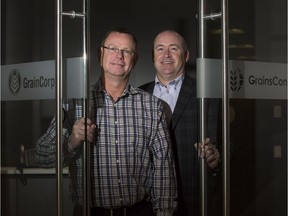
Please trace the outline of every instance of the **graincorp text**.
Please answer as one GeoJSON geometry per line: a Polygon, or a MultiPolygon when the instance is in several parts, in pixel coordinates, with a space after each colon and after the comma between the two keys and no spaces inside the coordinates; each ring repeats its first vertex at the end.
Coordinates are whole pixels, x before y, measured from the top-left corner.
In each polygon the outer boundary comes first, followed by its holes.
{"type": "Polygon", "coordinates": [[[282,79],[276,76],[269,78],[262,76],[264,77],[260,77],[250,76],[249,79],[249,83],[252,85],[257,85],[270,86],[274,85],[272,86],[287,86],[287,79],[282,79]]]}
{"type": "Polygon", "coordinates": [[[53,89],[53,88],[55,84],[55,79],[53,78],[45,78],[42,76],[37,79],[34,77],[33,79],[29,79],[25,77],[23,80],[23,87],[26,88],[48,88],[53,89]]]}

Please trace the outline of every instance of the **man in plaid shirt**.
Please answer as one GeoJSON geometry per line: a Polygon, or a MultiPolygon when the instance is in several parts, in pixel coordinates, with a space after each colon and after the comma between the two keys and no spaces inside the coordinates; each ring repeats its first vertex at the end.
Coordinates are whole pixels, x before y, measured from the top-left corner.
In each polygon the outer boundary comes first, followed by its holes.
{"type": "MultiPolygon", "coordinates": [[[[82,204],[83,200],[82,185],[82,145],[85,138],[85,130],[87,130],[87,140],[91,145],[91,171],[91,199],[91,215],[106,215],[145,216],[154,215],[161,216],[172,215],[177,205],[177,195],[175,167],[170,137],[167,126],[167,117],[164,111],[164,102],[153,95],[129,84],[129,75],[137,60],[137,40],[133,34],[124,29],[117,29],[109,32],[105,36],[99,49],[99,58],[102,71],[99,81],[92,88],[90,100],[91,112],[89,119],[84,120],[81,100],[71,99],[64,104],[65,116],[63,127],[63,147],[64,161],[69,167],[71,182],[72,199],[75,205],[74,210],[74,216],[82,215],[82,204]]],[[[36,159],[39,164],[45,166],[55,164],[56,158],[55,129],[55,119],[53,119],[46,133],[36,142],[36,159]]]]}

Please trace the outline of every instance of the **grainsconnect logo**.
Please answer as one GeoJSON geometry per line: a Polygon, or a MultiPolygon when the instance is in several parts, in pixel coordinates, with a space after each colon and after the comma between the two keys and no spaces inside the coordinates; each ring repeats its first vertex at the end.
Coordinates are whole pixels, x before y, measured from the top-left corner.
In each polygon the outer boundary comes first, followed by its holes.
{"type": "Polygon", "coordinates": [[[9,88],[10,91],[12,95],[17,95],[19,93],[21,86],[21,79],[20,72],[16,69],[12,69],[14,70],[10,71],[8,84],[9,88]]]}
{"type": "Polygon", "coordinates": [[[230,90],[234,92],[238,91],[242,88],[244,80],[243,75],[240,69],[238,67],[235,69],[231,69],[230,72],[230,90]]]}

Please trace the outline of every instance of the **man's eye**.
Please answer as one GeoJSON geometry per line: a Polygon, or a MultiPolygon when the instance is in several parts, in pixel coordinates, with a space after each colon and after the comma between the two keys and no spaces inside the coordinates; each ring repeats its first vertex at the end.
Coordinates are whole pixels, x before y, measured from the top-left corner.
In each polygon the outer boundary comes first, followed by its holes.
{"type": "Polygon", "coordinates": [[[109,47],[110,50],[114,52],[118,52],[120,50],[117,48],[113,47],[109,47]]]}
{"type": "Polygon", "coordinates": [[[170,47],[170,51],[175,52],[177,51],[177,48],[176,47],[172,47],[171,49],[170,47]]]}
{"type": "Polygon", "coordinates": [[[131,55],[133,53],[131,51],[127,50],[123,50],[124,54],[131,55]]]}

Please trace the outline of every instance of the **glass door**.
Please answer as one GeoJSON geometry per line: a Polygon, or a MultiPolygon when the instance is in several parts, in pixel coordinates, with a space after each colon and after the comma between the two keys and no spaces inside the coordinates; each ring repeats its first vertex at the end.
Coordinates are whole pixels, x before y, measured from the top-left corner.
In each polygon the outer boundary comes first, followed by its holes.
{"type": "MultiPolygon", "coordinates": [[[[229,134],[229,153],[228,168],[224,171],[229,175],[223,178],[223,165],[216,181],[208,181],[206,186],[210,189],[200,194],[199,199],[207,199],[205,214],[215,216],[227,214],[235,216],[269,215],[286,216],[287,212],[287,0],[261,0],[228,1],[228,39],[228,86],[223,85],[222,64],[222,40],[221,1],[206,0],[204,7],[204,15],[212,15],[205,17],[204,51],[199,62],[199,40],[198,36],[199,0],[179,0],[175,6],[175,0],[159,0],[152,3],[145,1],[128,1],[122,2],[112,1],[92,1],[90,6],[91,52],[89,65],[91,70],[91,85],[96,82],[100,74],[100,69],[97,57],[97,49],[105,33],[116,26],[126,27],[135,33],[138,38],[139,48],[139,58],[130,78],[132,85],[138,86],[155,79],[155,70],[151,57],[151,48],[154,38],[161,30],[168,29],[176,30],[187,40],[190,56],[187,67],[192,77],[197,77],[195,67],[205,84],[198,83],[198,88],[203,88],[204,92],[199,91],[200,97],[205,103],[215,99],[223,99],[222,93],[223,87],[228,89],[228,111],[222,113],[230,122],[225,132],[229,134]],[[225,195],[229,197],[224,207],[225,195]],[[224,179],[228,184],[223,184],[224,179]]],[[[1,198],[1,214],[9,216],[52,216],[58,212],[57,196],[56,165],[39,166],[35,161],[34,154],[36,141],[46,132],[53,117],[57,115],[56,108],[56,60],[57,56],[56,43],[56,18],[57,13],[55,0],[1,0],[1,198]]],[[[63,0],[63,10],[68,14],[62,17],[63,75],[63,98],[82,98],[86,88],[85,84],[83,50],[83,19],[72,15],[83,11],[83,1],[63,0]]],[[[69,185],[70,178],[67,167],[63,167],[63,178],[62,199],[63,215],[73,215],[73,206],[69,185]]]]}
{"type": "MultiPolygon", "coordinates": [[[[57,16],[56,1],[36,1],[32,0],[24,1],[10,1],[2,0],[1,6],[1,139],[1,215],[25,215],[29,216],[38,215],[48,216],[55,215],[73,215],[73,206],[70,195],[70,182],[68,167],[64,165],[60,172],[61,181],[57,181],[57,166],[56,159],[49,162],[40,164],[36,161],[35,154],[36,143],[45,134],[53,118],[57,116],[57,82],[59,73],[56,73],[56,68],[58,51],[56,46],[57,38],[56,20],[57,16]],[[61,190],[60,199],[57,198],[61,190]]],[[[84,98],[85,87],[86,81],[84,77],[83,42],[83,3],[78,1],[64,1],[62,10],[69,12],[63,17],[61,29],[62,33],[62,50],[61,57],[63,69],[62,73],[63,79],[61,90],[63,91],[63,101],[69,98],[84,98]],[[80,20],[71,15],[77,15],[79,11],[80,20]]],[[[56,135],[56,131],[51,131],[51,137],[56,135]]]]}
{"type": "MultiPolygon", "coordinates": [[[[200,98],[207,100],[214,98],[221,98],[223,105],[224,101],[223,89],[227,88],[229,109],[221,113],[229,119],[229,127],[224,129],[229,136],[229,144],[226,149],[229,153],[228,167],[222,166],[223,170],[229,176],[222,175],[222,188],[219,196],[214,194],[208,194],[207,210],[202,215],[215,215],[215,209],[223,208],[221,215],[250,215],[287,215],[287,1],[237,1],[229,0],[227,5],[228,19],[226,24],[228,33],[226,40],[229,55],[226,81],[223,72],[223,31],[223,6],[220,1],[216,2],[207,0],[204,4],[204,23],[205,49],[202,58],[198,58],[198,78],[203,85],[199,87],[200,98]],[[222,207],[213,205],[222,196],[222,207]],[[225,197],[230,198],[225,201],[225,197]]],[[[225,148],[221,151],[224,155],[225,148]]]]}
{"type": "Polygon", "coordinates": [[[230,6],[229,19],[229,26],[231,30],[229,47],[231,64],[230,75],[230,88],[233,93],[230,100],[231,112],[230,124],[231,136],[235,141],[236,154],[231,163],[231,215],[277,215],[282,216],[287,215],[287,1],[283,0],[277,1],[267,0],[263,1],[244,1],[240,2],[234,1],[229,2],[230,6]]]}

